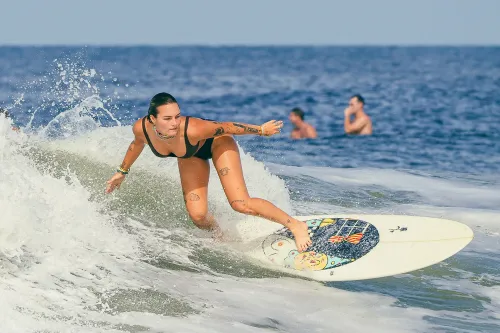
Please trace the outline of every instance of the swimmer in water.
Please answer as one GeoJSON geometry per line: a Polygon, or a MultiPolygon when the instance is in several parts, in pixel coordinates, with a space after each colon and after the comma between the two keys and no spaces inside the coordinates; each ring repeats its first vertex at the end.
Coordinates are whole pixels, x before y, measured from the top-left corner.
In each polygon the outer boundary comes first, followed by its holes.
{"type": "Polygon", "coordinates": [[[360,95],[355,95],[351,97],[349,103],[349,107],[345,109],[344,114],[344,129],[346,134],[365,135],[372,135],[372,122],[370,118],[364,111],[364,106],[365,102],[363,97],[360,95]],[[354,115],[354,119],[352,122],[350,117],[354,115]]]}

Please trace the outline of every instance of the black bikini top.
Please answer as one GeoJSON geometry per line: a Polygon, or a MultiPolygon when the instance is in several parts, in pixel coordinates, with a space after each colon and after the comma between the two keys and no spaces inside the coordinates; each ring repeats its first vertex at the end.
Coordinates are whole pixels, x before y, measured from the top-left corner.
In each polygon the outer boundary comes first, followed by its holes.
{"type": "MultiPolygon", "coordinates": [[[[199,146],[199,142],[195,145],[194,146],[190,144],[187,134],[188,124],[190,116],[186,116],[185,119],[184,131],[184,135],[186,147],[186,154],[179,158],[188,158],[193,156],[198,150],[199,146]]],[[[171,153],[167,155],[163,155],[158,152],[154,147],[147,133],[146,128],[145,121],[147,116],[142,119],[142,126],[144,134],[150,147],[152,151],[156,156],[164,158],[169,157],[179,157],[172,153],[171,153]]]]}

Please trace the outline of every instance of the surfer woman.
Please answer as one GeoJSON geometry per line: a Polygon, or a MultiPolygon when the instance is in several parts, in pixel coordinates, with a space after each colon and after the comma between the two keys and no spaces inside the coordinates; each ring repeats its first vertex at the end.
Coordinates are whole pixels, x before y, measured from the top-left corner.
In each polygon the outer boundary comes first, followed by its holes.
{"type": "Polygon", "coordinates": [[[267,200],[250,197],[244,181],[238,147],[232,135],[242,135],[249,134],[271,136],[280,132],[283,125],[282,121],[271,120],[260,126],[231,122],[219,122],[181,115],[179,106],[175,98],[167,93],[159,93],[151,99],[147,116],[137,120],[133,126],[134,139],[129,146],[122,163],[115,174],[107,181],[106,194],[119,187],[147,143],[157,157],[173,157],[177,158],[185,204],[190,217],[197,227],[210,230],[218,230],[218,226],[212,215],[208,213],[207,193],[210,167],[207,159],[212,159],[229,203],[235,211],[245,214],[259,216],[284,225],[293,233],[298,250],[303,251],[311,245],[306,223],[293,218],[267,200]]]}

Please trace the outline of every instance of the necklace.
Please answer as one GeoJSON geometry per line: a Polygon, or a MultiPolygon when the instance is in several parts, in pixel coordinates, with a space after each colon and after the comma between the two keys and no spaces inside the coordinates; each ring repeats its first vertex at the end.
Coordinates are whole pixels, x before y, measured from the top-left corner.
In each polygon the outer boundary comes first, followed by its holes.
{"type": "Polygon", "coordinates": [[[171,139],[175,137],[175,134],[174,136],[170,136],[164,135],[158,132],[155,125],[153,125],[153,128],[155,133],[158,138],[165,141],[171,139]]]}

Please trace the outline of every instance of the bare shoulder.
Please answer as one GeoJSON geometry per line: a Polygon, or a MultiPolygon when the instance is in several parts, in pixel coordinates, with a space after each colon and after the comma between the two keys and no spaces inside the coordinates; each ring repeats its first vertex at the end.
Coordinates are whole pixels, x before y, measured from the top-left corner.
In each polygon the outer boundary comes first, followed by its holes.
{"type": "Polygon", "coordinates": [[[206,120],[201,118],[195,117],[190,116],[188,126],[187,133],[189,137],[197,140],[201,140],[204,135],[208,133],[214,133],[219,132],[224,133],[224,128],[222,127],[222,123],[210,120],[206,120]]]}
{"type": "MultiPolygon", "coordinates": [[[[204,125],[206,121],[200,118],[192,116],[189,116],[189,127],[198,127],[204,125]]],[[[185,116],[184,118],[186,118],[185,116]]]]}
{"type": "Polygon", "coordinates": [[[365,118],[364,123],[366,126],[370,126],[372,123],[372,122],[371,118],[367,115],[365,115],[365,118]]]}
{"type": "Polygon", "coordinates": [[[189,127],[198,128],[199,128],[208,124],[220,124],[219,122],[211,121],[212,120],[207,120],[196,117],[190,116],[189,119],[189,127]]]}
{"type": "Polygon", "coordinates": [[[144,133],[142,127],[142,118],[141,118],[136,121],[135,121],[133,125],[132,130],[136,139],[140,139],[141,141],[145,141],[145,138],[144,133]]]}
{"type": "Polygon", "coordinates": [[[134,134],[142,133],[142,118],[141,118],[137,120],[136,120],[133,125],[132,129],[134,134]]]}
{"type": "Polygon", "coordinates": [[[312,124],[308,123],[307,124],[307,129],[312,130],[316,129],[315,128],[312,124]]]}
{"type": "Polygon", "coordinates": [[[363,115],[357,119],[355,119],[355,123],[356,122],[360,124],[367,124],[371,122],[371,120],[369,116],[365,114],[363,115]]]}
{"type": "Polygon", "coordinates": [[[313,131],[314,133],[316,130],[315,128],[312,124],[308,123],[307,124],[307,128],[309,131],[313,131]]]}
{"type": "MultiPolygon", "coordinates": [[[[197,133],[202,129],[205,122],[204,120],[197,117],[189,116],[188,129],[188,135],[192,136],[196,136],[197,133]]],[[[185,121],[183,123],[183,127],[181,124],[181,129],[185,128],[187,117],[184,117],[185,121]]]]}

